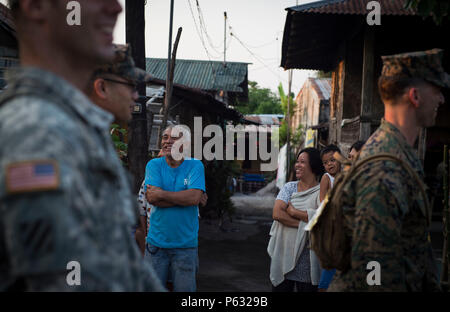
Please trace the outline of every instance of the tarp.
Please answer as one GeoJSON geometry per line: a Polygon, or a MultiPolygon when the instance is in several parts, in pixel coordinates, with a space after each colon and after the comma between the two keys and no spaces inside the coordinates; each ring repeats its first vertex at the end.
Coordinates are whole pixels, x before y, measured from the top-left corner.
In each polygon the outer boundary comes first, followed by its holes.
{"type": "Polygon", "coordinates": [[[287,153],[286,155],[287,148],[287,144],[285,144],[280,150],[279,154],[278,155],[278,165],[276,186],[280,189],[286,184],[286,173],[287,153]]]}

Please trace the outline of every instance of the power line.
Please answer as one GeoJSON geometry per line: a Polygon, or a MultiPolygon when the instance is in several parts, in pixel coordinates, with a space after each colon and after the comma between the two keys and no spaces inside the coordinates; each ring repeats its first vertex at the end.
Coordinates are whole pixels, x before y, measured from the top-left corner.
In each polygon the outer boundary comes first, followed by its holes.
{"type": "Polygon", "coordinates": [[[206,52],[209,62],[213,76],[213,84],[215,83],[216,77],[216,73],[214,69],[214,67],[212,63],[211,58],[203,38],[200,31],[199,31],[194,15],[190,1],[191,0],[188,0],[189,7],[194,23],[196,30],[202,44],[202,45],[206,52]]]}
{"type": "Polygon", "coordinates": [[[205,42],[205,40],[202,34],[201,30],[202,29],[198,27],[191,4],[190,0],[188,0],[189,8],[191,13],[197,33],[204,48],[209,59],[212,58],[218,58],[213,56],[211,56],[213,55],[209,52],[205,42]]]}
{"type": "Polygon", "coordinates": [[[267,69],[276,77],[280,80],[287,82],[282,78],[267,65],[266,65],[264,61],[249,49],[236,35],[232,30],[232,28],[230,25],[230,35],[234,37],[251,55],[267,69]]]}
{"type": "Polygon", "coordinates": [[[221,54],[221,52],[216,50],[216,48],[218,48],[221,46],[215,46],[212,41],[212,40],[207,31],[205,20],[201,9],[198,0],[196,0],[196,3],[199,20],[200,28],[203,31],[210,46],[215,52],[221,54]]]}
{"type": "Polygon", "coordinates": [[[252,46],[247,44],[248,47],[257,49],[260,48],[271,45],[278,41],[278,36],[277,38],[269,42],[256,46],[252,46]]]}

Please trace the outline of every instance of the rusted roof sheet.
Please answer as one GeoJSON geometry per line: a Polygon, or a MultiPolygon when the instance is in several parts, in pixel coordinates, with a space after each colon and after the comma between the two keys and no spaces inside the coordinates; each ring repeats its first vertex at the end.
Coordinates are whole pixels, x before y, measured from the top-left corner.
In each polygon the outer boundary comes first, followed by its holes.
{"type": "Polygon", "coordinates": [[[256,115],[245,115],[244,118],[245,120],[250,121],[256,123],[260,125],[279,125],[281,124],[280,119],[284,118],[284,115],[270,114],[258,114],[256,115]]]}
{"type": "Polygon", "coordinates": [[[317,94],[320,100],[326,100],[330,99],[331,87],[331,78],[309,78],[310,82],[311,80],[311,85],[317,94]]]}
{"type": "MultiPolygon", "coordinates": [[[[367,3],[371,0],[324,0],[288,8],[286,9],[289,11],[314,13],[331,14],[338,14],[361,15],[367,15],[371,10],[367,10],[367,3]]],[[[404,0],[379,0],[381,11],[381,15],[416,15],[415,11],[412,9],[404,9],[404,0]]]]}
{"type": "Polygon", "coordinates": [[[334,69],[340,60],[344,59],[349,49],[346,44],[359,42],[368,27],[372,27],[377,41],[377,47],[379,55],[384,55],[429,49],[435,46],[445,49],[446,41],[441,38],[448,37],[448,22],[438,26],[429,19],[425,20],[411,9],[403,9],[404,0],[379,0],[382,17],[380,26],[368,26],[366,16],[373,10],[366,7],[369,0],[324,0],[288,8],[287,13],[282,46],[281,66],[285,69],[307,69],[322,70],[326,72],[334,69]],[[422,31],[420,36],[416,33],[422,29],[427,29],[426,33],[422,31]],[[389,40],[393,40],[392,44],[388,44],[389,40]],[[409,32],[410,28],[415,30],[409,32]]]}

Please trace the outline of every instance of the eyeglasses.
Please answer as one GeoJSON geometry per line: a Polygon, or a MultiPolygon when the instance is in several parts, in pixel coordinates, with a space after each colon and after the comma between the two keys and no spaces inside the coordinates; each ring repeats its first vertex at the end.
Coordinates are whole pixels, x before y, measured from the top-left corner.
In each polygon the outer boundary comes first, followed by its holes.
{"type": "Polygon", "coordinates": [[[102,78],[103,80],[112,82],[120,84],[128,85],[128,86],[132,87],[132,88],[135,92],[137,89],[137,85],[135,83],[122,81],[112,79],[108,78],[102,78]]]}

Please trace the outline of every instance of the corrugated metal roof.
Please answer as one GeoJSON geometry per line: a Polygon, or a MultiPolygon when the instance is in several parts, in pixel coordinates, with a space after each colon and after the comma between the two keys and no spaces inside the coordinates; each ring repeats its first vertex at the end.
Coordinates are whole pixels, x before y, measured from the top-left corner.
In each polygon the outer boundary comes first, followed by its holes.
{"type": "Polygon", "coordinates": [[[299,98],[304,91],[305,88],[312,88],[316,93],[320,100],[329,100],[331,95],[331,78],[308,78],[297,95],[295,99],[296,102],[298,98],[299,98]]]}
{"type": "MultiPolygon", "coordinates": [[[[202,110],[219,115],[225,119],[230,120],[240,121],[243,117],[241,113],[231,108],[227,107],[225,103],[217,99],[211,94],[200,89],[193,88],[180,84],[174,83],[173,88],[174,95],[187,99],[187,103],[188,102],[202,110]]],[[[165,87],[165,80],[160,79],[156,78],[152,78],[149,82],[163,87],[159,90],[160,96],[165,87]]],[[[157,86],[153,86],[154,89],[157,86]]]]}
{"type": "Polygon", "coordinates": [[[330,99],[331,89],[331,78],[309,78],[312,86],[321,100],[323,99],[326,100],[330,99]]]}
{"type": "Polygon", "coordinates": [[[6,6],[4,4],[0,3],[0,21],[3,22],[2,25],[4,28],[6,25],[6,28],[14,33],[15,33],[15,25],[10,9],[6,6]]]}
{"type": "Polygon", "coordinates": [[[284,115],[274,114],[255,114],[251,115],[245,115],[243,119],[257,123],[260,125],[279,125],[281,124],[280,119],[284,118],[284,115]]]}
{"type": "MultiPolygon", "coordinates": [[[[361,15],[365,15],[369,13],[367,9],[367,3],[371,0],[325,0],[287,8],[289,10],[299,12],[317,13],[328,14],[340,14],[361,15]]],[[[411,9],[404,9],[404,0],[379,0],[377,1],[380,5],[382,15],[416,15],[415,11],[411,9]]]]}
{"type": "MultiPolygon", "coordinates": [[[[240,85],[244,83],[247,77],[248,67],[249,63],[233,62],[227,62],[224,68],[223,62],[215,61],[193,60],[177,59],[175,68],[174,79],[175,83],[198,89],[207,90],[222,90],[232,92],[242,92],[244,91],[240,85]]],[[[156,78],[166,80],[167,72],[167,59],[153,58],[146,58],[146,66],[147,72],[156,78]]]]}
{"type": "MultiPolygon", "coordinates": [[[[335,69],[339,61],[343,59],[349,50],[347,44],[353,44],[358,45],[366,30],[370,28],[375,35],[377,55],[383,55],[424,50],[437,46],[443,49],[448,40],[441,39],[448,37],[448,22],[438,26],[430,19],[425,20],[413,10],[403,8],[404,0],[379,0],[382,16],[381,26],[368,26],[366,15],[372,10],[367,10],[366,6],[369,0],[326,0],[288,8],[285,25],[282,46],[281,66],[285,69],[313,69],[327,72],[335,69]],[[417,33],[423,34],[417,37],[417,33]]],[[[352,46],[353,52],[356,46],[352,46]]]]}

